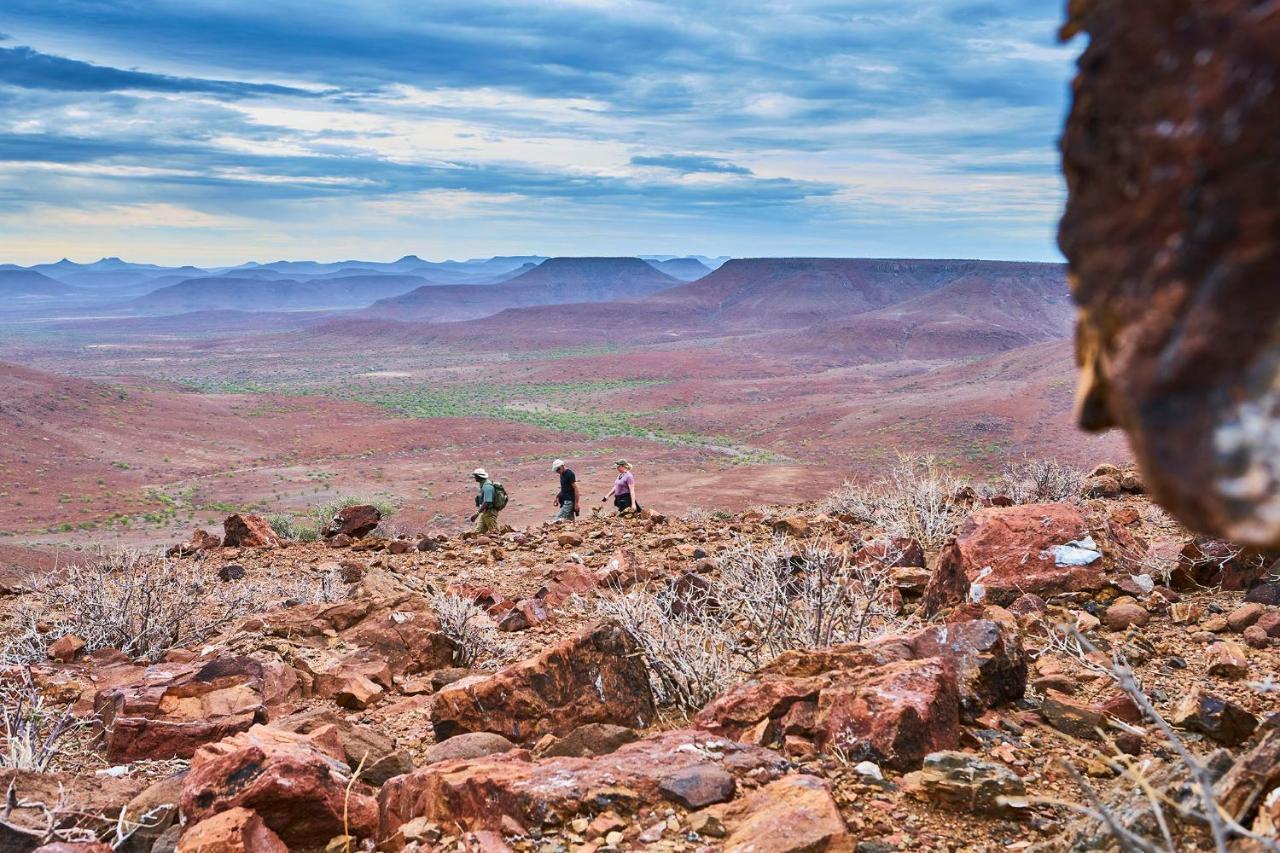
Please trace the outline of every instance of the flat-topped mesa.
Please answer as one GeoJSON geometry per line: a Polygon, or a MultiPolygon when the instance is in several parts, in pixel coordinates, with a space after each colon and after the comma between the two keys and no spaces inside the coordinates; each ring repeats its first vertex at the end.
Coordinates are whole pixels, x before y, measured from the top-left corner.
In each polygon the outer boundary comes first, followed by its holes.
{"type": "Polygon", "coordinates": [[[1064,169],[1071,194],[1059,234],[1080,312],[1076,341],[1081,368],[1078,417],[1087,430],[1123,427],[1158,499],[1189,526],[1253,545],[1280,545],[1280,194],[1280,5],[1249,0],[1118,2],[1072,3],[1072,16],[1063,35],[1090,34],[1074,85],[1074,101],[1063,138],[1064,169]]]}

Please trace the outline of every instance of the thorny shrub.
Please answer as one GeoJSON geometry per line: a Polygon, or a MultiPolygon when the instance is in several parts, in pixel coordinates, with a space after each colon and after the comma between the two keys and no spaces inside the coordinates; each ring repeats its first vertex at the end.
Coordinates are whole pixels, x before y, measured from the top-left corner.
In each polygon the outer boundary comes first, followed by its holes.
{"type": "Polygon", "coordinates": [[[997,492],[1008,497],[1018,504],[1059,502],[1080,499],[1086,475],[1083,471],[1053,459],[1032,459],[1025,456],[1022,460],[1006,462],[1002,465],[999,477],[994,485],[997,492]]]}
{"type": "Polygon", "coordinates": [[[115,648],[134,660],[158,661],[168,650],[196,644],[237,618],[281,606],[331,601],[337,597],[335,581],[330,574],[310,575],[285,580],[250,574],[235,582],[224,582],[203,562],[167,558],[160,552],[124,551],[106,554],[83,566],[65,566],[39,580],[0,653],[0,660],[12,664],[46,659],[48,646],[62,636],[73,635],[85,641],[86,650],[115,648]]]}
{"type": "Polygon", "coordinates": [[[60,752],[59,740],[87,722],[72,715],[70,706],[55,708],[51,706],[35,684],[28,669],[22,668],[19,672],[19,680],[0,683],[0,768],[43,772],[53,769],[60,752]]]}
{"type": "MultiPolygon", "coordinates": [[[[1142,735],[1150,734],[1159,747],[1150,751],[1165,760],[1125,754],[1105,732],[1101,747],[1077,741],[1115,774],[1115,781],[1105,790],[1097,790],[1081,771],[1065,760],[1059,762],[1083,795],[1085,803],[1053,797],[1039,799],[1041,803],[1063,807],[1082,816],[1082,820],[1065,831],[1064,841],[1088,842],[1089,849],[1102,849],[1105,836],[1111,836],[1120,849],[1159,853],[1172,853],[1192,847],[1188,834],[1207,833],[1213,849],[1224,853],[1245,839],[1243,849],[1280,852],[1278,839],[1260,835],[1240,824],[1222,804],[1218,775],[1209,765],[1214,756],[1198,757],[1157,709],[1122,651],[1114,649],[1109,660],[1074,627],[1046,625],[1047,649],[1071,657],[1092,672],[1113,682],[1142,714],[1139,727],[1113,720],[1111,726],[1142,735]]],[[[1265,693],[1266,685],[1251,685],[1265,693]]]]}
{"type": "Polygon", "coordinates": [[[897,462],[879,479],[866,486],[848,482],[827,497],[820,505],[821,511],[835,515],[851,515],[859,521],[881,529],[891,536],[915,538],[927,551],[941,547],[968,511],[968,506],[956,498],[963,484],[930,455],[899,454],[897,462]]]}
{"type": "Polygon", "coordinates": [[[889,567],[901,556],[891,553],[861,564],[821,539],[798,546],[782,538],[762,548],[742,540],[719,558],[717,575],[663,587],[644,586],[602,597],[596,605],[600,614],[617,620],[642,649],[658,701],[685,711],[695,711],[755,670],[788,650],[822,648],[842,643],[862,641],[903,628],[905,622],[890,605],[889,567]]]}
{"type": "Polygon", "coordinates": [[[493,630],[485,627],[484,611],[472,601],[454,593],[437,593],[431,598],[442,633],[456,643],[455,661],[456,666],[468,667],[490,663],[505,657],[507,649],[493,635],[493,630]]]}

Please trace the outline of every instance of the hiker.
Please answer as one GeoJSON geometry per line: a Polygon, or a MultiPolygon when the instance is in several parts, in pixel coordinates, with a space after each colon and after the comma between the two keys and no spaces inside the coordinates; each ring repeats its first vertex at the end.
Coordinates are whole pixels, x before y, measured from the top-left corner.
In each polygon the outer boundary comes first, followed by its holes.
{"type": "Polygon", "coordinates": [[[556,459],[553,463],[553,472],[559,474],[560,481],[559,490],[554,498],[558,510],[553,522],[572,521],[580,514],[579,494],[575,471],[568,468],[563,459],[556,459]]]}
{"type": "Polygon", "coordinates": [[[619,475],[610,491],[602,499],[602,503],[612,497],[619,516],[629,511],[636,513],[641,511],[631,464],[624,459],[616,461],[615,466],[619,475]]]}
{"type": "Polygon", "coordinates": [[[498,514],[507,504],[507,495],[501,483],[491,480],[485,468],[478,468],[471,472],[479,487],[475,500],[477,511],[468,520],[476,523],[475,532],[483,534],[498,532],[498,514]]]}

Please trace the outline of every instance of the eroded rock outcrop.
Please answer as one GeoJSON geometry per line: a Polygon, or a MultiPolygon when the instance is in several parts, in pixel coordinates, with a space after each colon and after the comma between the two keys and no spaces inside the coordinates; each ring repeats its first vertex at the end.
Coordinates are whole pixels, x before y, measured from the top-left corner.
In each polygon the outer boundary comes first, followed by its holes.
{"type": "Polygon", "coordinates": [[[759,671],[756,677],[713,700],[694,718],[697,725],[731,738],[764,745],[778,745],[791,755],[836,749],[853,760],[869,760],[902,770],[917,767],[926,754],[958,746],[962,711],[971,714],[1024,695],[1027,665],[1015,630],[990,620],[977,620],[887,639],[869,646],[849,645],[820,650],[787,652],[759,671]]]}
{"type": "Polygon", "coordinates": [[[1280,236],[1280,199],[1274,190],[1280,169],[1280,6],[1248,0],[1154,0],[1138,3],[1105,1],[1074,3],[1065,36],[1088,32],[1062,145],[1069,197],[1058,240],[1070,263],[1073,295],[1081,308],[1077,334],[1080,422],[1089,429],[1123,426],[1152,491],[1180,520],[1194,528],[1251,544],[1280,546],[1280,236]]]}
{"type": "Polygon", "coordinates": [[[644,728],[654,719],[654,703],[646,669],[635,643],[619,625],[605,620],[533,657],[515,664],[495,674],[464,679],[446,687],[435,698],[431,715],[437,738],[442,740],[460,733],[488,731],[520,743],[546,734],[563,735],[586,723],[607,723],[644,728]]]}
{"type": "Polygon", "coordinates": [[[607,755],[593,758],[557,757],[535,761],[525,749],[473,759],[442,761],[389,781],[380,791],[381,839],[394,835],[400,826],[419,816],[443,824],[455,824],[471,829],[498,829],[507,818],[526,830],[563,823],[567,817],[613,809],[629,814],[642,804],[656,804],[670,801],[661,791],[665,782],[695,766],[712,765],[735,777],[767,781],[783,774],[789,763],[772,751],[734,742],[700,731],[676,730],[628,744],[607,755]]]}
{"type": "Polygon", "coordinates": [[[147,668],[135,680],[99,691],[94,706],[105,728],[108,760],[119,762],[148,759],[188,758],[203,744],[219,740],[267,719],[267,706],[272,693],[287,692],[295,676],[283,667],[274,667],[246,657],[234,657],[187,664],[160,664],[147,668]]]}

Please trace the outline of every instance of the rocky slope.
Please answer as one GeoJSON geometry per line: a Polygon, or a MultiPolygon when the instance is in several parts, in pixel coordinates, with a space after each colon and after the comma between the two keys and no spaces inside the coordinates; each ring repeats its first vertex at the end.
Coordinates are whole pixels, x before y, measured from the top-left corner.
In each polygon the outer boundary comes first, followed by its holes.
{"type": "MultiPolygon", "coordinates": [[[[335,517],[318,543],[287,542],[256,516],[231,516],[216,534],[200,533],[161,556],[34,572],[1,603],[6,632],[5,705],[24,692],[72,715],[41,770],[0,770],[14,804],[0,820],[9,849],[33,849],[57,836],[133,850],[569,850],[716,850],[1083,849],[1108,832],[1060,804],[1098,797],[1135,833],[1161,832],[1134,780],[1137,775],[1192,810],[1199,808],[1176,749],[1204,758],[1220,804],[1240,825],[1274,838],[1280,750],[1270,686],[1280,671],[1280,585],[1266,575],[1276,558],[1189,536],[1146,502],[1134,472],[1103,466],[1061,503],[1013,503],[1027,495],[956,490],[941,506],[947,524],[914,541],[897,528],[890,492],[723,517],[600,519],[484,535],[383,538],[374,507],[351,507],[335,517]],[[159,634],[89,607],[131,587],[143,578],[159,634]],[[1128,666],[1143,690],[1129,696],[1128,666]],[[1150,714],[1170,724],[1176,747],[1150,714]]],[[[1203,825],[1163,810],[1178,849],[1210,849],[1203,825]]]]}

